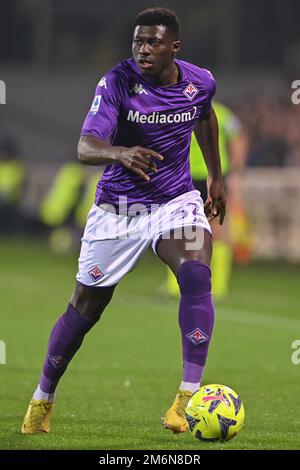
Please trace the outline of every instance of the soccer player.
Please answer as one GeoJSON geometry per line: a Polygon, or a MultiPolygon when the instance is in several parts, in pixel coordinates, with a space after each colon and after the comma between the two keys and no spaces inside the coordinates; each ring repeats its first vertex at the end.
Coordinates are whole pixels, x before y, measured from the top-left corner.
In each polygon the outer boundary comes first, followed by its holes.
{"type": "Polygon", "coordinates": [[[208,192],[205,210],[209,218],[219,218],[222,225],[225,214],[225,201],[218,146],[218,125],[211,101],[215,91],[215,82],[210,72],[174,57],[180,49],[178,18],[172,11],[162,8],[154,8],[142,11],[136,18],[132,47],[133,57],[118,64],[99,81],[92,106],[84,122],[78,146],[79,161],[88,165],[108,165],[97,187],[95,203],[90,210],[82,241],[76,285],[65,313],[56,322],[50,336],[47,354],[39,384],[30,403],[22,428],[23,433],[41,433],[50,431],[50,417],[57,385],[88,331],[96,324],[112,297],[116,285],[134,266],[150,245],[163,262],[169,266],[177,277],[180,290],[179,321],[182,337],[183,370],[181,383],[174,402],[163,418],[163,425],[175,432],[184,432],[188,429],[184,409],[192,393],[199,387],[213,330],[214,316],[209,266],[212,248],[211,231],[200,194],[193,186],[189,169],[189,150],[191,135],[194,129],[202,150],[209,173],[208,192]]]}

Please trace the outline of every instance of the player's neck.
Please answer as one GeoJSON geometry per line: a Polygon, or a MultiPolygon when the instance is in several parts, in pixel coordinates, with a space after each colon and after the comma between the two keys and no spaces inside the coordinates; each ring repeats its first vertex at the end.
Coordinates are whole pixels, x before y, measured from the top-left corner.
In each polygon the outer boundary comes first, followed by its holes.
{"type": "Polygon", "coordinates": [[[161,74],[154,77],[147,77],[147,81],[149,81],[152,85],[159,86],[170,86],[176,83],[180,80],[180,72],[178,66],[173,62],[169,67],[163,70],[161,74]]]}

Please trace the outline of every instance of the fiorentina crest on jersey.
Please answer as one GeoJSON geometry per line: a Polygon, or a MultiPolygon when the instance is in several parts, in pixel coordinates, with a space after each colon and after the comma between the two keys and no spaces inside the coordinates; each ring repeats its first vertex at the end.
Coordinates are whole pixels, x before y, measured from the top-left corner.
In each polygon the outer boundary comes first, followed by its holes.
{"type": "Polygon", "coordinates": [[[194,344],[197,345],[201,344],[205,342],[209,339],[207,335],[198,328],[197,328],[185,336],[194,344]]]}
{"type": "Polygon", "coordinates": [[[193,83],[190,82],[183,92],[183,93],[191,102],[193,99],[199,91],[193,84],[193,83]]]}
{"type": "Polygon", "coordinates": [[[91,278],[95,281],[98,281],[101,277],[105,276],[104,275],[101,271],[98,266],[96,266],[90,270],[88,274],[89,274],[91,278]]]}

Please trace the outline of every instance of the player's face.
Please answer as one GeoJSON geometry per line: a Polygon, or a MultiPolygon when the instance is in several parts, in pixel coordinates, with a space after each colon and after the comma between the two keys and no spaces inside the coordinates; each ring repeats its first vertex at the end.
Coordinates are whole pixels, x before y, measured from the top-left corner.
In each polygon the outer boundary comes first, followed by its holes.
{"type": "Polygon", "coordinates": [[[134,32],[132,48],[133,56],[136,63],[140,70],[142,75],[151,76],[160,75],[164,69],[171,66],[174,59],[174,55],[180,48],[180,42],[175,40],[173,35],[165,26],[157,25],[153,26],[136,26],[134,32]]]}

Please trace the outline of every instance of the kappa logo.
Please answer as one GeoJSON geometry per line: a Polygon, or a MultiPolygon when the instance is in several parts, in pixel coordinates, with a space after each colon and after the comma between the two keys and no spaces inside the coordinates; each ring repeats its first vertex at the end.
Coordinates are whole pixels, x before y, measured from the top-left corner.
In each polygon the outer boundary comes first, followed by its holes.
{"type": "Polygon", "coordinates": [[[143,87],[141,84],[135,83],[131,90],[129,91],[132,92],[137,95],[138,94],[143,94],[143,93],[147,95],[148,95],[148,93],[143,87]]]}
{"type": "Polygon", "coordinates": [[[91,113],[96,114],[98,112],[100,105],[102,97],[101,95],[96,95],[92,104],[90,111],[91,113]]]}
{"type": "Polygon", "coordinates": [[[89,274],[93,281],[97,281],[105,275],[101,272],[101,271],[98,266],[96,266],[90,270],[88,274],[89,274]]]}
{"type": "Polygon", "coordinates": [[[190,82],[183,92],[184,95],[191,101],[192,101],[199,91],[193,84],[193,83],[190,82]]]}
{"type": "Polygon", "coordinates": [[[101,78],[98,84],[99,87],[105,87],[103,88],[107,89],[106,77],[105,76],[101,78]]]}
{"type": "Polygon", "coordinates": [[[4,341],[2,340],[0,340],[0,365],[2,364],[6,364],[6,345],[4,341]]]}
{"type": "Polygon", "coordinates": [[[205,342],[209,339],[207,335],[198,328],[197,328],[185,336],[194,344],[197,345],[201,344],[205,342]]]}

